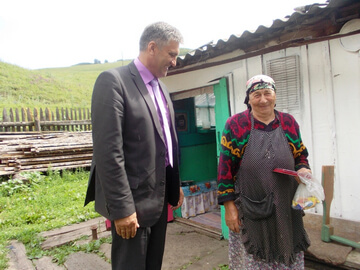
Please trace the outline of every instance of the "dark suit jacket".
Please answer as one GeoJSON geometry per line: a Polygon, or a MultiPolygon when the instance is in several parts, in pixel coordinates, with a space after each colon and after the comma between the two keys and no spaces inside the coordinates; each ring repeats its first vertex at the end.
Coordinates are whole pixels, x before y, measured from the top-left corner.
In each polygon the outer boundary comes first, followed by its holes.
{"type": "Polygon", "coordinates": [[[167,101],[172,123],[170,127],[172,135],[174,164],[167,182],[165,164],[166,148],[162,130],[154,104],[142,79],[133,61],[127,66],[109,70],[100,74],[96,81],[93,92],[91,112],[92,116],[93,157],[85,205],[95,199],[95,210],[105,217],[111,220],[127,217],[136,211],[140,226],[146,227],[151,226],[157,221],[161,214],[165,198],[165,186],[167,189],[168,202],[174,206],[178,203],[180,186],[178,162],[178,143],[174,123],[174,112],[172,102],[164,84],[160,83],[167,101]]]}

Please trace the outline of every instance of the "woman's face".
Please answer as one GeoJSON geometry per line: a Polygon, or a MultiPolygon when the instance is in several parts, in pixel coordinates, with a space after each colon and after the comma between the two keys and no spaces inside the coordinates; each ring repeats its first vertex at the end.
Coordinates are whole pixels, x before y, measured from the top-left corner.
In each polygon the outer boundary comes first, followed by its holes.
{"type": "Polygon", "coordinates": [[[249,103],[252,108],[253,112],[264,115],[273,113],[274,107],[275,109],[276,96],[275,92],[271,89],[260,89],[250,93],[249,98],[249,103]]]}

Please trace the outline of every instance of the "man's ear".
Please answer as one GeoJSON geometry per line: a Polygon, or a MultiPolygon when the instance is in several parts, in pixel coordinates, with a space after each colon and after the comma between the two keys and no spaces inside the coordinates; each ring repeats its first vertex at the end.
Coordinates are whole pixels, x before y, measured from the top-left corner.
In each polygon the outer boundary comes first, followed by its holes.
{"type": "Polygon", "coordinates": [[[147,48],[148,52],[150,55],[154,55],[157,49],[157,46],[155,42],[154,41],[150,41],[148,44],[147,48]]]}

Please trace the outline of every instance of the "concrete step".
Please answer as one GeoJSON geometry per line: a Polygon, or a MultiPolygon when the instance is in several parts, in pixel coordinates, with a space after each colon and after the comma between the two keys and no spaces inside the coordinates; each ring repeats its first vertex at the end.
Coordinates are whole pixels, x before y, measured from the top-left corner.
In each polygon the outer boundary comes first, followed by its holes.
{"type": "Polygon", "coordinates": [[[70,255],[69,256],[64,264],[67,270],[78,270],[82,269],[91,270],[111,270],[111,264],[107,262],[96,254],[92,253],[77,252],[70,255]]]}

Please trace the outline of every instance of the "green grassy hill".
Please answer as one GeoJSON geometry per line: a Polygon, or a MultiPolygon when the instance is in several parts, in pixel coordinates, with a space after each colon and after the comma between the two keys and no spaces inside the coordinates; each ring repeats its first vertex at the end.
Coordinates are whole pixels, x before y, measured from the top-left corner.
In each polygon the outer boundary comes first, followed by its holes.
{"type": "MultiPolygon", "coordinates": [[[[14,109],[29,108],[32,112],[35,107],[37,110],[49,108],[53,113],[57,108],[70,108],[77,109],[90,108],[93,86],[98,75],[103,71],[130,63],[133,60],[125,60],[112,63],[96,64],[80,64],[69,67],[32,70],[25,69],[11,64],[5,63],[0,61],[0,120],[1,122],[4,108],[9,112],[10,108],[14,109]]],[[[180,48],[180,55],[184,55],[192,49],[180,48]]]]}
{"type": "Polygon", "coordinates": [[[48,108],[52,110],[56,108],[90,108],[91,96],[94,83],[98,75],[105,70],[123,65],[127,65],[130,61],[131,60],[112,63],[98,64],[78,65],[64,68],[54,68],[48,69],[30,70],[2,62],[0,62],[0,115],[4,109],[17,108],[39,108],[48,108]]]}

